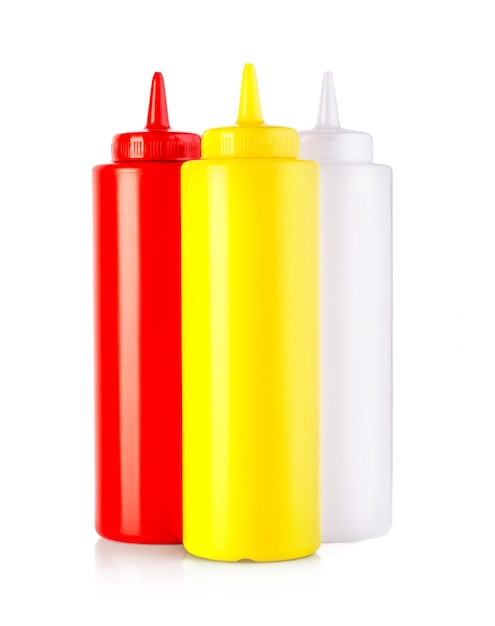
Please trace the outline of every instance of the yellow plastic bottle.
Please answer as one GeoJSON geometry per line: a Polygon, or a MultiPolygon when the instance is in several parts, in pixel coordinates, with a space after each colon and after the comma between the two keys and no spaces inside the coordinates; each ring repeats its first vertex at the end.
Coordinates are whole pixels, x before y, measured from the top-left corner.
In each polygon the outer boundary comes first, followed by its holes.
{"type": "Polygon", "coordinates": [[[265,125],[262,118],[255,69],[249,63],[244,67],[238,120],[235,126],[207,130],[202,139],[202,159],[185,163],[181,170],[182,238],[183,453],[183,542],[191,554],[211,559],[269,561],[297,558],[312,554],[320,545],[319,458],[318,200],[319,172],[317,163],[297,159],[300,144],[295,129],[265,125]]]}

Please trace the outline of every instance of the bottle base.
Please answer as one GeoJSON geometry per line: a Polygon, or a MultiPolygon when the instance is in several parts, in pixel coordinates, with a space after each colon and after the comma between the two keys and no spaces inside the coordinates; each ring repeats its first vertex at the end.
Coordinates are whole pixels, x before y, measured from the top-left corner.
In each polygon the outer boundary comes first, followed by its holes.
{"type": "Polygon", "coordinates": [[[345,531],[339,532],[334,529],[326,533],[323,530],[322,537],[322,543],[347,543],[363,541],[382,537],[388,534],[392,525],[392,521],[388,525],[378,528],[374,528],[359,530],[353,532],[345,531]]]}
{"type": "Polygon", "coordinates": [[[168,536],[162,534],[144,533],[137,535],[131,535],[118,532],[109,532],[103,531],[97,527],[95,529],[99,536],[107,540],[133,544],[176,545],[182,544],[182,538],[177,535],[172,535],[168,536]]]}
{"type": "Polygon", "coordinates": [[[254,552],[247,550],[234,550],[230,551],[226,550],[223,551],[210,549],[202,550],[194,547],[185,542],[184,547],[188,553],[196,557],[208,560],[228,562],[250,561],[255,562],[276,562],[300,559],[310,556],[316,552],[320,544],[300,549],[280,551],[274,551],[254,552]]]}

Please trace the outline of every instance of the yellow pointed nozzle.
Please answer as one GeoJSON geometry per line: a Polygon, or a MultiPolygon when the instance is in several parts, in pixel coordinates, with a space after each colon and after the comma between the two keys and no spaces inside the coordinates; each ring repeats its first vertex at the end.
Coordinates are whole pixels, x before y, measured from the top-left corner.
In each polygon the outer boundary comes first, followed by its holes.
{"type": "Polygon", "coordinates": [[[236,125],[210,129],[203,134],[201,152],[201,158],[262,158],[267,157],[294,158],[298,156],[299,150],[299,141],[297,131],[290,128],[269,125],[265,124],[262,117],[255,67],[249,63],[244,66],[238,115],[236,125]]]}
{"type": "Polygon", "coordinates": [[[253,64],[247,63],[244,67],[242,81],[237,124],[242,125],[259,125],[263,123],[256,72],[253,64]]]}

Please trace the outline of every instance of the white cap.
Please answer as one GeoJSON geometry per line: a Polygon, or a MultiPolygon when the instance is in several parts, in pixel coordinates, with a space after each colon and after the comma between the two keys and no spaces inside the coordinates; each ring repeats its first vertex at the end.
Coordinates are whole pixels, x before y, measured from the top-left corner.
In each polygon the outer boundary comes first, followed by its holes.
{"type": "Polygon", "coordinates": [[[300,155],[301,159],[336,162],[371,162],[373,158],[373,144],[371,135],[362,132],[347,130],[340,127],[333,76],[331,72],[324,72],[317,124],[313,130],[299,132],[301,145],[300,155]]]}

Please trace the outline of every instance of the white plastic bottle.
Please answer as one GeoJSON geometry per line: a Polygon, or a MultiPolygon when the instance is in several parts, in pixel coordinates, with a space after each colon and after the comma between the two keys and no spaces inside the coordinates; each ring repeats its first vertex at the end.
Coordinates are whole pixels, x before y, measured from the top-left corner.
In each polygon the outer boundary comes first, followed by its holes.
{"type": "Polygon", "coordinates": [[[320,223],[321,425],[322,538],[324,542],[356,541],[385,535],[391,526],[392,482],[392,172],[390,167],[372,163],[372,138],[369,134],[346,130],[340,127],[332,74],[328,71],[324,76],[317,126],[313,130],[301,132],[301,158],[316,160],[320,165],[321,197],[320,223]]]}

